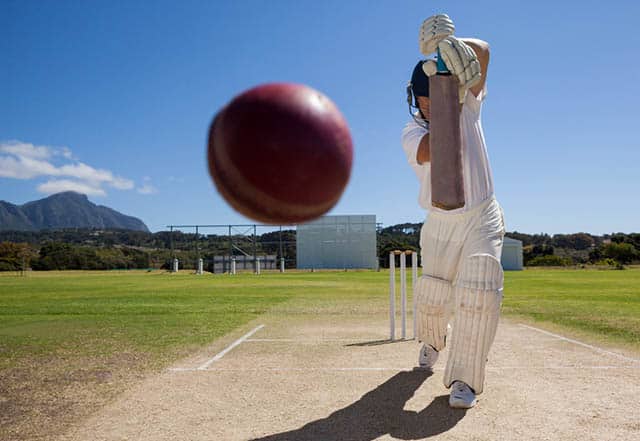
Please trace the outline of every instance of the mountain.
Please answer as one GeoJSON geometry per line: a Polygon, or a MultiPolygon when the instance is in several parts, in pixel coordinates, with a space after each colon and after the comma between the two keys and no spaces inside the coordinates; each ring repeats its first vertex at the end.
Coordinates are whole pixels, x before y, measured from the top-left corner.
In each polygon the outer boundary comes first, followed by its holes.
{"type": "Polygon", "coordinates": [[[135,230],[149,232],[147,226],[137,218],[125,215],[105,206],[95,204],[89,201],[86,195],[73,192],[65,192],[55,194],[43,199],[26,203],[22,205],[16,205],[0,200],[0,230],[33,230],[71,228],[122,229],[135,230]]]}

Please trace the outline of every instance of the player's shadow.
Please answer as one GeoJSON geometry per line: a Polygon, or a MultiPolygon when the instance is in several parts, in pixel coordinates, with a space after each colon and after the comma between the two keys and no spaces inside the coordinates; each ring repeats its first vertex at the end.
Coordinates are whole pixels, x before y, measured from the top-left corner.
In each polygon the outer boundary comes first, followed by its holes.
{"type": "Polygon", "coordinates": [[[379,340],[360,342],[348,344],[344,345],[347,347],[360,347],[377,346],[381,345],[390,344],[400,343],[405,341],[407,340],[398,340],[382,339],[384,340],[379,340]]]}
{"type": "Polygon", "coordinates": [[[451,409],[448,405],[448,395],[437,396],[428,406],[419,412],[402,410],[405,404],[428,377],[432,375],[431,370],[415,369],[411,371],[400,372],[373,390],[367,393],[354,403],[329,415],[328,417],[311,422],[297,429],[254,439],[254,441],[371,441],[387,433],[396,438],[408,440],[426,438],[445,432],[455,426],[464,416],[467,411],[451,409]]]}

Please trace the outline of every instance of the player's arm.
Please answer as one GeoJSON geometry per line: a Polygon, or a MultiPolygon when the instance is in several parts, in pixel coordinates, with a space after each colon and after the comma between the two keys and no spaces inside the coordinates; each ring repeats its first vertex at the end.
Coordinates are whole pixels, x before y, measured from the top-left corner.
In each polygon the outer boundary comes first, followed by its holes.
{"type": "Polygon", "coordinates": [[[421,138],[418,148],[416,156],[417,164],[422,165],[430,161],[430,151],[429,136],[429,132],[421,138]]]}
{"type": "Polygon", "coordinates": [[[429,138],[428,129],[418,124],[413,120],[406,124],[402,131],[401,139],[401,143],[408,162],[414,170],[419,180],[422,179],[424,171],[424,165],[429,162],[430,158],[429,138]]]}
{"type": "Polygon", "coordinates": [[[486,81],[488,68],[490,57],[490,53],[489,44],[485,41],[473,38],[461,38],[460,40],[464,41],[475,53],[479,61],[482,75],[480,81],[469,89],[473,94],[477,97],[484,88],[486,81]]]}

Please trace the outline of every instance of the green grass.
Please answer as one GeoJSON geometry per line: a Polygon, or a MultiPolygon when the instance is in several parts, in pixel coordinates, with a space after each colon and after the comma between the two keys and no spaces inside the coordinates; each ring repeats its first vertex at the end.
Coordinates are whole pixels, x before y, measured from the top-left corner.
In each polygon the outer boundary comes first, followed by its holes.
{"type": "MultiPolygon", "coordinates": [[[[23,278],[4,274],[0,280],[0,367],[10,366],[25,356],[41,356],[63,352],[90,356],[107,355],[115,351],[139,351],[158,359],[172,358],[213,340],[277,306],[278,314],[318,314],[386,313],[387,307],[387,273],[363,272],[311,272],[266,273],[259,277],[247,273],[232,277],[222,276],[134,272],[64,272],[36,273],[23,278]]],[[[625,271],[539,270],[506,273],[503,314],[526,317],[537,322],[546,322],[638,345],[640,341],[640,270],[625,271]]]]}
{"type": "Polygon", "coordinates": [[[23,357],[42,356],[63,352],[71,356],[105,356],[117,351],[137,351],[159,360],[170,359],[185,354],[191,349],[209,342],[253,319],[279,304],[291,300],[297,300],[279,309],[284,314],[302,314],[324,312],[348,312],[363,308],[369,312],[373,306],[382,311],[386,286],[380,273],[366,272],[333,273],[329,272],[305,273],[265,273],[259,277],[245,272],[234,277],[206,275],[199,277],[186,273],[174,274],[124,271],[120,272],[57,272],[35,273],[26,277],[4,274],[0,280],[0,368],[13,365],[23,357]]]}
{"type": "MultiPolygon", "coordinates": [[[[384,313],[387,309],[387,273],[364,272],[266,273],[259,277],[249,274],[241,274],[235,277],[222,276],[134,272],[53,272],[32,274],[27,277],[4,275],[0,278],[0,367],[11,366],[24,356],[39,356],[62,352],[93,356],[110,354],[114,351],[139,351],[161,360],[185,353],[184,348],[193,348],[209,342],[275,307],[281,314],[318,314],[384,313]]],[[[539,270],[506,273],[503,314],[521,316],[540,322],[548,322],[585,332],[605,335],[615,340],[635,344],[640,344],[640,270],[625,271],[539,270]]]]}
{"type": "Polygon", "coordinates": [[[640,350],[640,269],[631,269],[623,271],[573,270],[535,270],[505,273],[505,298],[503,304],[503,314],[525,317],[538,322],[549,323],[601,339],[630,345],[640,350]]]}

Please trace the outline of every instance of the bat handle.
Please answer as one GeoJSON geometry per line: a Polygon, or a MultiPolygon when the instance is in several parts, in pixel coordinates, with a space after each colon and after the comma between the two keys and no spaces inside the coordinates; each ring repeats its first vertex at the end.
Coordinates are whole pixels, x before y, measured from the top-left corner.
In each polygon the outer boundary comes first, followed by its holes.
{"type": "Polygon", "coordinates": [[[441,55],[440,50],[438,47],[437,52],[437,73],[440,74],[449,74],[450,72],[445,63],[441,55]]]}

